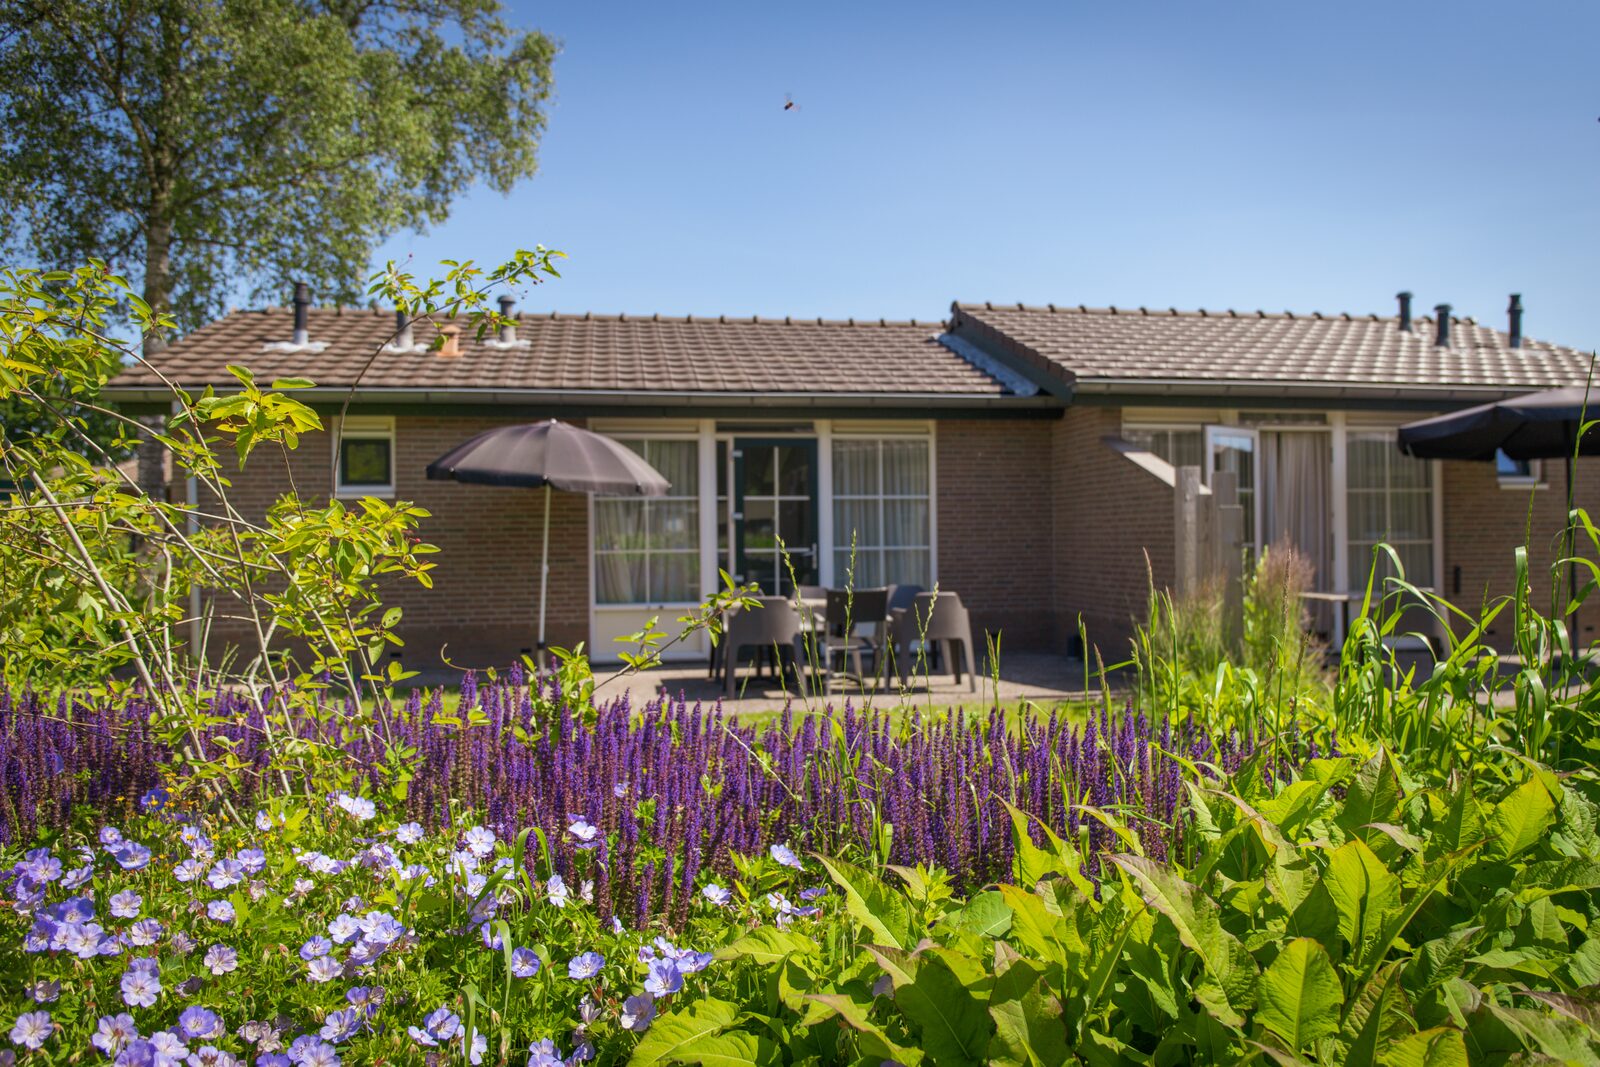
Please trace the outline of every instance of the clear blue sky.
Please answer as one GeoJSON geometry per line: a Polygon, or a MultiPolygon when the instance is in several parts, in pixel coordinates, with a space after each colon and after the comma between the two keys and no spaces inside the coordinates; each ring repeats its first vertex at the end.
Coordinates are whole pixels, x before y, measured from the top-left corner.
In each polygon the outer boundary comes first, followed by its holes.
{"type": "Polygon", "coordinates": [[[892,3],[623,4],[573,0],[512,6],[511,19],[561,40],[540,174],[506,197],[480,190],[459,203],[447,225],[390,241],[379,258],[412,254],[419,269],[444,256],[492,261],[536,241],[569,252],[564,278],[529,294],[524,307],[567,311],[941,318],[952,299],[1393,314],[1395,291],[1413,289],[1420,309],[1450,301],[1458,313],[1502,325],[1508,292],[1523,292],[1529,335],[1588,349],[1600,344],[1596,192],[1600,192],[1600,4],[1576,3],[1067,2],[1035,5],[892,3]],[[786,92],[802,106],[785,114],[786,92]]]}

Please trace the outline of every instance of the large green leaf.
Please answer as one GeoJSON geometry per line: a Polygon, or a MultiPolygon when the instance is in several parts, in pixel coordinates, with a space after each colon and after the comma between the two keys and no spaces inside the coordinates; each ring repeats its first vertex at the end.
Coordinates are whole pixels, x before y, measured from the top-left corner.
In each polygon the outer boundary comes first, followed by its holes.
{"type": "Polygon", "coordinates": [[[1443,936],[1423,943],[1405,972],[1403,982],[1409,993],[1415,998],[1437,987],[1449,979],[1460,975],[1476,941],[1483,932],[1483,927],[1474,926],[1453,931],[1443,936]]]}
{"type": "Polygon", "coordinates": [[[1380,1057],[1381,1067],[1468,1067],[1467,1049],[1461,1032],[1447,1028],[1434,1028],[1409,1035],[1387,1048],[1380,1057]]]}
{"type": "Polygon", "coordinates": [[[1040,972],[1019,961],[997,980],[989,1004],[989,1013],[996,1027],[987,1049],[987,1062],[1005,1067],[1057,1067],[1068,1062],[1070,1053],[1062,1005],[1058,998],[1042,990],[1039,984],[1040,972]]]}
{"type": "Polygon", "coordinates": [[[902,951],[874,946],[868,950],[883,963],[895,984],[894,1000],[908,1021],[914,1025],[920,1036],[920,1047],[938,1064],[978,1064],[985,1054],[990,1038],[991,1022],[983,1004],[937,956],[919,957],[902,951]]]}
{"type": "Polygon", "coordinates": [[[947,918],[947,922],[956,929],[982,937],[993,938],[1003,936],[1012,926],[1012,910],[1001,893],[990,890],[974,894],[960,911],[947,918]]]}
{"type": "Polygon", "coordinates": [[[1224,1025],[1244,1026],[1243,1013],[1253,1006],[1256,975],[1256,964],[1243,945],[1221,926],[1217,905],[1199,887],[1192,885],[1164,867],[1142,857],[1116,855],[1110,858],[1141,886],[1149,902],[1172,922],[1181,941],[1200,958],[1203,973],[1194,990],[1197,997],[1224,1025]]]}
{"type": "Polygon", "coordinates": [[[854,919],[871,934],[874,940],[906,950],[915,944],[909,906],[904,895],[863,869],[837,859],[820,857],[821,862],[835,882],[843,891],[847,908],[854,919]]]}
{"type": "Polygon", "coordinates": [[[1020,886],[1031,888],[1040,880],[1058,876],[1066,878],[1085,893],[1093,893],[1093,887],[1081,873],[1082,859],[1077,849],[1058,836],[1048,826],[1003,799],[1013,825],[1014,873],[1020,886]],[[1050,849],[1042,849],[1034,844],[1030,830],[1032,824],[1038,824],[1050,849]]]}
{"type": "Polygon", "coordinates": [[[746,1032],[735,1031],[708,1035],[689,1041],[673,1054],[673,1062],[710,1067],[747,1067],[778,1062],[774,1043],[770,1038],[746,1032]]]}
{"type": "Polygon", "coordinates": [[[1549,792],[1541,782],[1534,778],[1521,785],[1496,806],[1489,820],[1489,829],[1492,839],[1487,854],[1500,858],[1508,858],[1528,849],[1543,839],[1556,821],[1556,804],[1549,792]]]}
{"type": "Polygon", "coordinates": [[[1297,1052],[1312,1042],[1338,1032],[1344,999],[1337,971],[1323,946],[1308,938],[1296,938],[1288,943],[1263,973],[1260,979],[1256,1020],[1285,1040],[1291,1049],[1297,1052]]]}
{"type": "Polygon", "coordinates": [[[998,889],[1012,913],[1012,923],[1008,934],[1011,942],[1019,948],[1032,953],[1041,961],[1058,964],[1070,972],[1084,959],[1088,949],[1079,936],[1075,926],[1048,909],[1043,897],[1015,886],[1003,885],[998,889]]]}
{"type": "Polygon", "coordinates": [[[1389,871],[1365,843],[1354,837],[1332,853],[1324,883],[1339,914],[1339,932],[1351,947],[1353,955],[1360,960],[1366,942],[1379,938],[1388,917],[1400,911],[1401,881],[1389,871]]]}
{"type": "Polygon", "coordinates": [[[1345,1010],[1345,1017],[1337,1039],[1337,1045],[1345,1051],[1339,1062],[1346,1067],[1375,1067],[1380,1053],[1388,1044],[1413,1031],[1414,1027],[1401,1009],[1400,985],[1396,978],[1403,964],[1398,961],[1383,965],[1369,982],[1355,991],[1345,1010]]]}
{"type": "Polygon", "coordinates": [[[720,960],[749,959],[763,966],[777,962],[792,954],[811,955],[819,950],[814,939],[793,931],[771,926],[762,926],[729,944],[716,950],[715,957],[720,960]]]}
{"type": "Polygon", "coordinates": [[[635,1048],[628,1062],[633,1067],[643,1067],[674,1062],[684,1055],[684,1051],[710,1035],[719,1034],[733,1023],[738,1013],[734,1004],[709,999],[696,1002],[682,1010],[658,1017],[635,1048]]]}
{"type": "Polygon", "coordinates": [[[1385,751],[1380,751],[1358,770],[1349,787],[1345,802],[1335,821],[1351,836],[1363,837],[1373,832],[1363,829],[1370,823],[1399,823],[1401,803],[1403,796],[1401,785],[1391,759],[1385,751]]]}
{"type": "Polygon", "coordinates": [[[859,1034],[857,1043],[863,1053],[881,1060],[893,1060],[911,1067],[916,1067],[923,1061],[924,1053],[919,1049],[902,1046],[891,1040],[881,1027],[870,1020],[871,1005],[858,1003],[841,994],[814,994],[809,999],[833,1009],[842,1020],[859,1034]]]}

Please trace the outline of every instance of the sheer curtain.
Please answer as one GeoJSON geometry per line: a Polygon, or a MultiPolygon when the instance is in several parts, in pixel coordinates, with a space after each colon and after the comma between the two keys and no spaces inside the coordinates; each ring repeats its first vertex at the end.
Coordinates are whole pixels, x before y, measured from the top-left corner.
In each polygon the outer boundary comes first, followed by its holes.
{"type": "MultiPolygon", "coordinates": [[[[1373,565],[1373,548],[1380,542],[1391,544],[1405,569],[1407,579],[1421,586],[1433,585],[1433,492],[1431,463],[1400,454],[1392,430],[1352,431],[1348,436],[1347,465],[1350,588],[1363,588],[1373,565]]],[[[1392,576],[1393,567],[1385,555],[1378,562],[1378,578],[1392,576]]]]}
{"type": "Polygon", "coordinates": [[[671,485],[667,496],[658,498],[596,498],[594,505],[596,597],[601,604],[689,602],[699,599],[698,522],[698,443],[694,441],[645,439],[622,442],[652,465],[671,485]]]}
{"type": "MultiPolygon", "coordinates": [[[[1263,543],[1270,549],[1287,544],[1308,561],[1313,571],[1311,588],[1316,591],[1330,591],[1334,588],[1331,496],[1332,450],[1330,433],[1309,431],[1293,432],[1262,432],[1261,437],[1263,543]]],[[[1314,631],[1332,632],[1333,612],[1329,604],[1312,602],[1308,609],[1314,631]]]]}
{"type": "Polygon", "coordinates": [[[858,589],[906,583],[925,585],[931,582],[929,445],[926,440],[878,440],[835,438],[833,445],[834,582],[842,587],[848,580],[858,589]]]}

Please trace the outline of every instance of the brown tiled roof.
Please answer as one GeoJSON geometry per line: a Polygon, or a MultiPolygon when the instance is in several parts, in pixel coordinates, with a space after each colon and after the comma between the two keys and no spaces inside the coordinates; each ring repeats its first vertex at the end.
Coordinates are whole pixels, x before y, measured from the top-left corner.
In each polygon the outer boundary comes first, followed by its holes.
{"type": "Polygon", "coordinates": [[[1068,379],[1078,392],[1149,392],[1159,383],[1176,383],[1186,392],[1317,392],[1490,390],[1521,391],[1584,383],[1589,371],[1589,353],[1526,338],[1521,348],[1510,348],[1508,335],[1466,318],[1452,317],[1449,347],[1435,346],[1435,324],[1431,316],[1415,318],[1411,332],[1400,331],[1396,317],[1250,312],[1006,305],[960,303],[953,305],[952,331],[1041,372],[1068,379]]]}
{"type": "MultiPolygon", "coordinates": [[[[233,363],[249,367],[259,380],[291,376],[309,377],[319,386],[348,387],[372,359],[361,381],[364,389],[421,391],[470,390],[651,393],[916,395],[1001,397],[1007,392],[999,381],[938,342],[941,323],[550,314],[519,316],[516,348],[476,341],[475,330],[462,326],[459,358],[428,351],[373,353],[389,339],[394,328],[393,311],[310,309],[307,325],[310,342],[327,344],[321,352],[272,350],[292,337],[292,311],[282,308],[232,313],[177,340],[155,360],[162,373],[184,385],[232,384],[224,366],[233,363]]],[[[156,385],[156,376],[146,367],[126,369],[111,382],[114,389],[156,385]]],[[[434,327],[420,322],[414,330],[417,344],[426,345],[437,336],[434,327]]]]}

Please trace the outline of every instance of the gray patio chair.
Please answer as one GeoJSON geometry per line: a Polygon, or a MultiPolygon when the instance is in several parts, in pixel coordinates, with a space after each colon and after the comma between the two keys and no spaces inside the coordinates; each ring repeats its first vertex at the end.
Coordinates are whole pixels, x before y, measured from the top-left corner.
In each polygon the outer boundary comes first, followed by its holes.
{"type": "Polygon", "coordinates": [[[725,692],[731,698],[734,694],[739,653],[746,648],[759,650],[777,648],[779,661],[776,668],[782,676],[784,651],[791,653],[802,626],[792,599],[780,597],[758,597],[758,607],[739,610],[731,616],[723,640],[722,661],[725,679],[725,692]]]}
{"type": "Polygon", "coordinates": [[[898,613],[891,624],[894,653],[902,686],[906,685],[916,650],[922,644],[930,653],[934,647],[940,647],[957,684],[961,681],[963,664],[966,668],[970,691],[977,691],[974,671],[975,655],[969,614],[956,592],[919,592],[907,609],[898,613]]]}
{"type": "Polygon", "coordinates": [[[875,672],[885,661],[883,653],[884,623],[887,616],[888,588],[851,590],[831,590],[827,592],[821,655],[821,665],[825,678],[825,692],[832,692],[836,673],[834,665],[836,657],[842,665],[847,656],[854,666],[856,678],[864,680],[862,651],[873,653],[875,672]],[[870,635],[858,634],[856,629],[862,626],[874,627],[870,635]]]}

